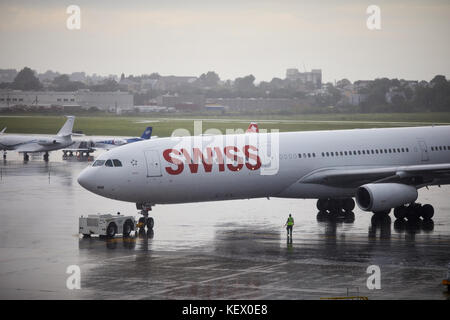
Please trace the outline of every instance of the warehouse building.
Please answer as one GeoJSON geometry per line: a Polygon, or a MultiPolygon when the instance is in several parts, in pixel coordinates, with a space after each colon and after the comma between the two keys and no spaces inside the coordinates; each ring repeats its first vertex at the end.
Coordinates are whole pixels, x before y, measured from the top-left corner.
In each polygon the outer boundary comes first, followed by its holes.
{"type": "Polygon", "coordinates": [[[69,106],[73,107],[78,106],[83,109],[88,109],[92,107],[95,107],[101,110],[114,110],[118,108],[129,108],[133,107],[133,95],[126,92],[117,91],[115,92],[95,92],[83,89],[73,92],[39,91],[2,90],[0,92],[0,108],[19,106],[30,106],[45,107],[60,106],[64,107],[69,106]]]}

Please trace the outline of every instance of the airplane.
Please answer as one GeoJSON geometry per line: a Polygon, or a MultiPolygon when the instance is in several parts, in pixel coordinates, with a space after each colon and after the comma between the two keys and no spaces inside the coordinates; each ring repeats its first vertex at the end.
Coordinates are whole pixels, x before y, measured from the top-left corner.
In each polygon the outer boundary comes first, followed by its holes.
{"type": "MultiPolygon", "coordinates": [[[[90,136],[86,136],[82,134],[77,134],[74,140],[74,145],[72,145],[72,148],[67,148],[63,149],[64,156],[67,156],[68,152],[71,155],[78,152],[84,154],[84,153],[88,154],[98,149],[104,149],[108,150],[122,145],[139,141],[150,139],[152,134],[152,127],[147,127],[144,131],[141,137],[110,137],[90,136]]],[[[156,136],[152,137],[156,139],[156,136]]]]}
{"type": "Polygon", "coordinates": [[[84,169],[78,177],[79,185],[96,194],[107,198],[135,203],[153,227],[153,219],[147,215],[154,205],[267,197],[317,199],[317,209],[328,214],[342,213],[354,219],[355,200],[361,210],[374,213],[374,217],[387,217],[393,208],[396,219],[431,219],[434,214],[433,205],[416,203],[419,189],[430,186],[450,184],[450,126],[364,129],[275,133],[252,133],[237,135],[228,135],[160,138],[131,144],[105,152],[90,166],[84,169]]]}
{"type": "Polygon", "coordinates": [[[43,157],[44,161],[48,161],[49,157],[49,151],[52,151],[64,148],[73,144],[72,137],[72,133],[75,117],[73,116],[67,116],[67,120],[55,136],[45,135],[3,134],[6,128],[3,129],[0,136],[0,150],[3,150],[3,159],[6,160],[6,151],[13,150],[23,154],[24,161],[29,161],[29,153],[45,152],[43,157]]]}
{"type": "Polygon", "coordinates": [[[107,150],[120,146],[130,143],[146,140],[150,139],[152,134],[152,127],[147,127],[144,131],[141,137],[104,137],[96,139],[93,140],[94,145],[92,146],[95,148],[105,149],[107,150]]]}

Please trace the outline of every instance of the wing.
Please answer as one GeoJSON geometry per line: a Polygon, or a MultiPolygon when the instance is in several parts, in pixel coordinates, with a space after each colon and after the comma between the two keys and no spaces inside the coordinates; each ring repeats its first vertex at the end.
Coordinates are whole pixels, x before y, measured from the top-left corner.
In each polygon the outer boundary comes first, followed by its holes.
{"type": "Polygon", "coordinates": [[[317,170],[307,175],[300,179],[299,183],[311,183],[342,187],[355,188],[367,183],[392,182],[396,182],[412,184],[418,186],[422,186],[448,183],[450,179],[450,163],[443,163],[441,164],[427,164],[421,165],[399,166],[377,167],[348,167],[326,168],[317,170]]]}

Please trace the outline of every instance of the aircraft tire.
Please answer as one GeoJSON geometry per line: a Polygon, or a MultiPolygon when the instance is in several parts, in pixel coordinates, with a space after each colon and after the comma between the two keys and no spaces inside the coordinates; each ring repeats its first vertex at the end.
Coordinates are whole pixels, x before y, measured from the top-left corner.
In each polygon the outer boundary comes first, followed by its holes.
{"type": "Polygon", "coordinates": [[[434,210],[433,206],[429,204],[426,204],[421,207],[420,214],[424,220],[425,219],[428,220],[432,218],[434,214],[434,210]]]}
{"type": "Polygon", "coordinates": [[[343,200],[343,207],[344,211],[348,212],[352,212],[354,210],[355,206],[355,202],[352,198],[348,198],[343,200]]]}
{"type": "Polygon", "coordinates": [[[154,219],[151,217],[150,216],[147,220],[147,229],[149,230],[153,230],[154,224],[154,219]]]}

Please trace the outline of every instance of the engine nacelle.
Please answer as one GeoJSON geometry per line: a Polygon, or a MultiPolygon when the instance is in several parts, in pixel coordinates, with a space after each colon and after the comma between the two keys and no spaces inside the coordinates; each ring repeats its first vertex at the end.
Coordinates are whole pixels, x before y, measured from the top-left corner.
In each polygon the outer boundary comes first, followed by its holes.
{"type": "Polygon", "coordinates": [[[41,139],[37,141],[37,143],[43,146],[48,146],[55,145],[61,142],[55,139],[41,139]]]}
{"type": "Polygon", "coordinates": [[[418,195],[417,189],[413,186],[396,183],[381,183],[377,184],[367,184],[358,188],[356,194],[356,201],[360,209],[366,211],[382,211],[397,207],[405,204],[413,202],[417,199],[418,195]]]}

